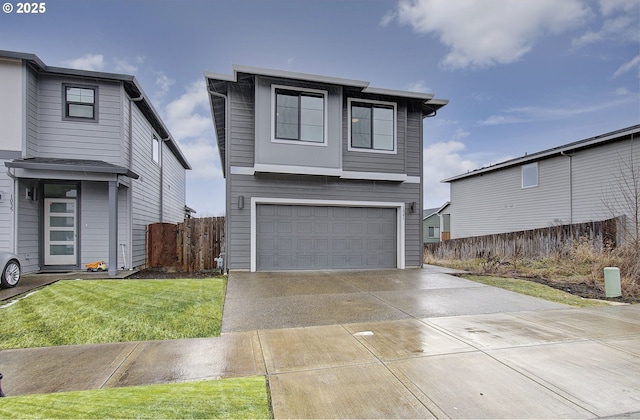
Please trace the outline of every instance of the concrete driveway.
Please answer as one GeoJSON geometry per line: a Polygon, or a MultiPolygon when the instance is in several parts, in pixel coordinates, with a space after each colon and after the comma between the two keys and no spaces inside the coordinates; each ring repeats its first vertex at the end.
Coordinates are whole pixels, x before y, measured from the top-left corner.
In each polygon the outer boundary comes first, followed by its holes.
{"type": "Polygon", "coordinates": [[[420,318],[537,310],[559,309],[565,306],[484,285],[449,275],[456,270],[427,265],[424,269],[355,271],[283,272],[251,273],[247,272],[232,272],[229,277],[222,327],[223,332],[284,328],[420,318]]]}
{"type": "Polygon", "coordinates": [[[230,273],[221,337],[0,351],[0,372],[4,372],[3,389],[9,395],[117,387],[258,375],[267,376],[274,417],[278,418],[582,418],[612,417],[640,418],[640,305],[612,306],[585,310],[570,308],[467,281],[445,274],[443,269],[428,267],[424,269],[337,273],[230,273]]]}

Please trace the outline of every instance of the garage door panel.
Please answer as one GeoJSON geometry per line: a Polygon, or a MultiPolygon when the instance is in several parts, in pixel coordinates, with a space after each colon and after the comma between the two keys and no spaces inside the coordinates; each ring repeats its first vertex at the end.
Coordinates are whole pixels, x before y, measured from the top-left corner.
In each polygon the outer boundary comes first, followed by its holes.
{"type": "Polygon", "coordinates": [[[271,205],[257,205],[257,270],[380,268],[395,268],[397,263],[396,208],[373,208],[313,206],[271,205]]]}

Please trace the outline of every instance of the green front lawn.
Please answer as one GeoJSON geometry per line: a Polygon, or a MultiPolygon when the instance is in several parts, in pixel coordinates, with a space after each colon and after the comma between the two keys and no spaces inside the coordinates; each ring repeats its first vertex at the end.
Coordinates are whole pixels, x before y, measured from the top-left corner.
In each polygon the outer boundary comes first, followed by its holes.
{"type": "Polygon", "coordinates": [[[0,404],[0,418],[63,418],[67,419],[120,418],[235,418],[272,418],[270,411],[265,377],[250,377],[198,382],[106,389],[101,390],[32,395],[1,398],[0,404]]]}
{"type": "Polygon", "coordinates": [[[65,280],[46,287],[11,305],[0,309],[2,324],[0,331],[0,349],[37,347],[133,341],[159,340],[219,336],[226,280],[222,277],[209,279],[133,280],[65,280]]]}

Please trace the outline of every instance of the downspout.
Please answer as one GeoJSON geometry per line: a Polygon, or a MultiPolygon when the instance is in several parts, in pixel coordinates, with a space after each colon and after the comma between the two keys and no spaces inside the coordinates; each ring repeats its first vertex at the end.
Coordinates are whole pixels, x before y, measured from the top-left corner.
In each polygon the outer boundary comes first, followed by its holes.
{"type": "Polygon", "coordinates": [[[570,231],[571,237],[573,240],[573,178],[572,163],[572,159],[573,155],[567,153],[561,150],[560,154],[569,158],[569,193],[570,227],[570,231]]]}
{"type": "MultiPolygon", "coordinates": [[[[133,129],[132,131],[133,123],[133,110],[132,112],[133,102],[138,102],[144,100],[144,95],[141,95],[136,98],[129,97],[129,120],[128,133],[129,151],[127,159],[127,168],[133,172],[133,129]]],[[[129,257],[128,259],[131,263],[131,268],[133,268],[133,249],[132,245],[133,231],[133,227],[131,222],[132,218],[133,205],[132,204],[134,180],[130,178],[130,186],[128,196],[128,223],[128,253],[129,257]]]]}
{"type": "MultiPolygon", "coordinates": [[[[229,168],[230,168],[229,161],[228,132],[229,134],[229,103],[228,96],[214,91],[208,88],[208,92],[212,95],[223,99],[225,106],[225,128],[224,132],[225,140],[225,166],[223,169],[225,174],[225,178],[231,176],[229,168]]],[[[225,207],[225,233],[220,257],[223,257],[223,263],[222,272],[227,272],[228,263],[227,250],[227,245],[229,242],[228,236],[229,228],[229,213],[230,207],[225,207]]],[[[230,188],[225,188],[226,199],[226,203],[230,203],[230,188]]],[[[212,114],[213,112],[213,103],[212,105],[212,114]]],[[[230,184],[230,177],[229,180],[228,184],[230,184]]]]}
{"type": "Polygon", "coordinates": [[[169,136],[165,139],[161,139],[158,145],[159,149],[158,154],[159,154],[160,174],[160,192],[159,196],[160,204],[160,221],[164,223],[164,213],[163,209],[164,209],[163,203],[164,199],[164,174],[163,151],[164,149],[163,144],[171,139],[169,136]]]}

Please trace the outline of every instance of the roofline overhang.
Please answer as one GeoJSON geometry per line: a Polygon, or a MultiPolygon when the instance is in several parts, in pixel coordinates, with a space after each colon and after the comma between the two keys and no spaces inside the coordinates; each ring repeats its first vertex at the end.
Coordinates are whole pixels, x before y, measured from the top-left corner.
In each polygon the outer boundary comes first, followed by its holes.
{"type": "Polygon", "coordinates": [[[143,114],[159,135],[176,157],[184,169],[192,169],[189,163],[164,123],[134,76],[122,74],[48,66],[34,54],[0,50],[0,58],[7,58],[27,61],[41,73],[52,75],[81,77],[118,82],[122,82],[127,93],[131,98],[140,98],[136,102],[143,114]]]}
{"type": "Polygon", "coordinates": [[[95,173],[121,175],[135,179],[139,179],[139,175],[133,171],[118,165],[100,166],[96,166],[79,164],[73,165],[62,163],[46,162],[14,161],[8,161],[4,163],[7,168],[15,168],[33,170],[67,172],[95,173]]]}
{"type": "Polygon", "coordinates": [[[570,143],[565,145],[512,159],[479,169],[442,180],[441,183],[447,183],[474,176],[480,175],[494,171],[514,166],[517,166],[542,160],[550,157],[567,154],[571,152],[596,146],[602,144],[614,141],[620,138],[634,135],[640,133],[640,125],[636,125],[619,130],[607,133],[594,137],[570,143]]]}
{"type": "MultiPolygon", "coordinates": [[[[211,82],[216,81],[226,84],[237,83],[239,79],[239,74],[245,74],[269,77],[336,85],[355,88],[364,93],[418,100],[422,101],[422,118],[435,116],[438,110],[448,104],[448,100],[434,98],[434,94],[421,92],[395,90],[372,87],[365,81],[312,74],[240,65],[232,65],[232,74],[212,72],[203,72],[209,96],[209,102],[215,126],[223,123],[216,123],[214,104],[214,96],[224,97],[227,102],[226,92],[212,92],[211,82]]],[[[219,154],[223,163],[225,159],[224,152],[226,148],[226,139],[220,137],[216,131],[219,154]]],[[[223,175],[226,176],[224,163],[222,167],[223,175]]],[[[225,123],[226,129],[226,116],[222,115],[222,119],[225,123]]],[[[225,103],[225,113],[227,112],[225,103]]]]}

